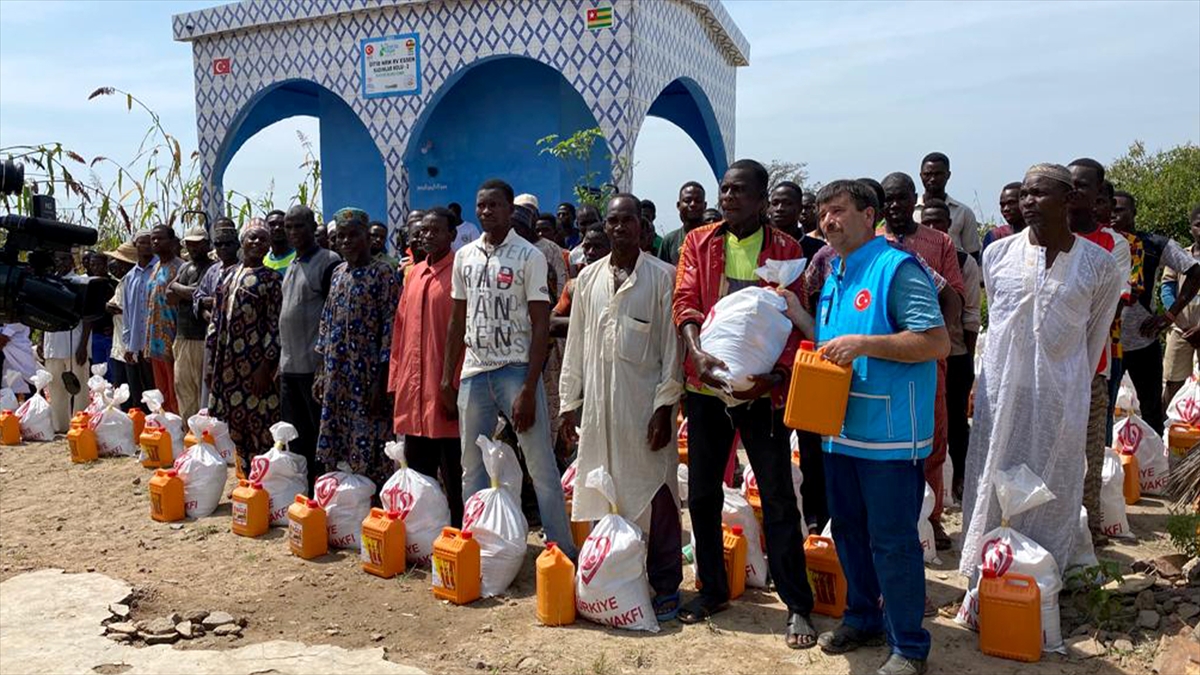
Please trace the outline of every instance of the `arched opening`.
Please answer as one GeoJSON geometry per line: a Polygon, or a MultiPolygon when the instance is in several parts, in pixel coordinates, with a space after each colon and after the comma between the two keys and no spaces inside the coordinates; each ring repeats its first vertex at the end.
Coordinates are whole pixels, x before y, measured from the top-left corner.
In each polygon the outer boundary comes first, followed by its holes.
{"type": "Polygon", "coordinates": [[[685,132],[697,146],[710,166],[714,176],[719,178],[727,168],[730,160],[726,155],[725,147],[712,105],[700,85],[690,78],[682,77],[670,82],[652,103],[647,112],[647,116],[660,118],[669,121],[685,132]]]}
{"type": "MultiPolygon", "coordinates": [[[[302,181],[309,182],[308,170],[304,166],[308,150],[298,134],[302,134],[307,141],[314,157],[318,155],[320,139],[319,120],[315,117],[295,116],[267,126],[249,138],[226,165],[222,179],[225,195],[226,208],[236,212],[248,200],[257,205],[268,196],[276,208],[286,209],[298,194],[298,186],[302,181]],[[228,194],[230,190],[236,191],[231,200],[228,194]]],[[[254,215],[262,216],[261,209],[256,209],[254,215]]],[[[313,203],[310,196],[307,203],[313,203]]]]}
{"type": "Polygon", "coordinates": [[[224,174],[231,160],[252,136],[279,121],[298,116],[309,116],[319,119],[319,155],[321,163],[322,195],[322,211],[327,218],[338,208],[351,205],[361,208],[375,218],[383,220],[387,213],[386,172],[382,157],[371,135],[356,114],[344,100],[324,87],[307,80],[294,79],[278,83],[264,89],[254,96],[234,118],[221,145],[211,176],[215,190],[223,190],[224,174]]]}
{"type": "MultiPolygon", "coordinates": [[[[536,141],[554,133],[562,138],[599,125],[580,94],[557,70],[530,58],[509,56],[487,58],[457,72],[436,92],[413,129],[404,158],[408,176],[410,209],[459,201],[470,220],[477,186],[488,178],[500,178],[511,184],[516,192],[536,194],[543,209],[551,212],[558,201],[573,200],[573,189],[577,176],[570,166],[540,151],[536,141]]],[[[591,170],[598,172],[596,184],[610,181],[610,163],[606,144],[601,138],[593,146],[591,170]]]]}
{"type": "Polygon", "coordinates": [[[717,207],[717,190],[718,180],[711,171],[706,157],[685,132],[673,124],[661,119],[648,117],[643,123],[637,137],[633,156],[636,169],[633,174],[632,190],[639,198],[652,200],[657,208],[656,228],[662,236],[682,226],[676,208],[679,190],[684,183],[695,181],[703,185],[709,207],[717,207]]]}

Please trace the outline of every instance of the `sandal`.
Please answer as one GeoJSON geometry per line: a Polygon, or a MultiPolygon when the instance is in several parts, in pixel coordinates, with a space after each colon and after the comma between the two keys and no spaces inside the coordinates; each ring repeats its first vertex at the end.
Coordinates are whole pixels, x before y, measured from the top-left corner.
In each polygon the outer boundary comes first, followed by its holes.
{"type": "Polygon", "coordinates": [[[818,638],[817,643],[825,653],[835,655],[844,654],[865,646],[882,646],[885,642],[885,637],[882,632],[874,633],[859,630],[843,623],[830,632],[822,633],[818,638]]]}
{"type": "Polygon", "coordinates": [[[652,600],[652,606],[658,622],[666,622],[676,619],[680,610],[680,603],[681,597],[679,591],[674,593],[665,595],[656,595],[652,600]]]}
{"type": "Polygon", "coordinates": [[[789,617],[785,639],[787,646],[792,649],[808,649],[817,645],[817,633],[808,616],[794,612],[789,617]]]}
{"type": "Polygon", "coordinates": [[[711,616],[728,608],[728,602],[717,601],[708,599],[701,595],[680,607],[677,612],[677,617],[680,622],[687,624],[695,624],[711,618],[711,616]]]}

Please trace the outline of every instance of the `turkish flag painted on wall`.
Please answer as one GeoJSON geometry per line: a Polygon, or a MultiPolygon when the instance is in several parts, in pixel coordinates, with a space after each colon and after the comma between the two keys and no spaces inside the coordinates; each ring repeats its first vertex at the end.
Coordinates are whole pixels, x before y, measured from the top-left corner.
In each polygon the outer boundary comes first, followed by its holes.
{"type": "Polygon", "coordinates": [[[227,75],[231,73],[231,58],[219,58],[217,59],[213,59],[212,64],[212,75],[227,75]]]}

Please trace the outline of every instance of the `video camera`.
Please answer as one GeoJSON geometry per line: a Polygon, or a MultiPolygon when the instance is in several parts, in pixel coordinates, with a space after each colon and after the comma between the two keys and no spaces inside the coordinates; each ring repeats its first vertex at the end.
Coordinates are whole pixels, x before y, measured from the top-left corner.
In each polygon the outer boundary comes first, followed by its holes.
{"type": "MultiPolygon", "coordinates": [[[[70,252],[73,246],[91,246],[97,242],[97,232],[92,229],[57,221],[54,198],[46,195],[34,195],[33,200],[33,216],[23,216],[11,213],[0,217],[0,228],[7,230],[7,238],[0,252],[0,322],[18,322],[42,331],[60,331],[73,329],[82,319],[93,320],[103,316],[107,299],[114,284],[113,280],[96,278],[77,280],[55,277],[55,252],[70,252]],[[26,252],[26,262],[19,261],[21,252],[26,252]]],[[[24,167],[5,159],[0,165],[0,197],[19,193],[24,185],[24,167]]]]}

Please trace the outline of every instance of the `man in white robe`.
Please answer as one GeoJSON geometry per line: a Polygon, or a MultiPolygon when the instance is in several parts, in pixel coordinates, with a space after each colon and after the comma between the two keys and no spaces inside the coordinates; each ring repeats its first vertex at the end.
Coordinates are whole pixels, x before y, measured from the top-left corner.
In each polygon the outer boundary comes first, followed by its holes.
{"type": "Polygon", "coordinates": [[[965,537],[959,572],[972,576],[977,570],[984,534],[1000,524],[1001,516],[993,486],[996,474],[1024,464],[1043,480],[1056,499],[1014,517],[1009,525],[1048,549],[1061,569],[1067,564],[1077,536],[1085,468],[1085,453],[1092,379],[1104,348],[1124,281],[1113,256],[1098,245],[1071,234],[1066,213],[1082,196],[1072,185],[1070,172],[1060,165],[1040,164],[1029,169],[1021,188],[1020,208],[1029,227],[1023,232],[992,243],[983,256],[983,277],[988,300],[989,330],[975,397],[975,413],[967,461],[964,509],[965,537]]]}
{"type": "Polygon", "coordinates": [[[673,267],[638,249],[643,225],[638,199],[623,193],[610,200],[605,226],[613,253],[584,268],[575,282],[571,319],[560,378],[561,427],[572,430],[580,425],[578,461],[571,519],[577,521],[597,520],[610,512],[610,504],[601,492],[584,486],[584,478],[595,468],[604,467],[614,480],[617,498],[615,510],[648,535],[647,573],[654,592],[654,610],[660,621],[674,619],[679,607],[678,589],[682,581],[681,530],[676,492],[678,456],[674,430],[675,406],[683,392],[681,361],[672,317],[673,267]]]}

